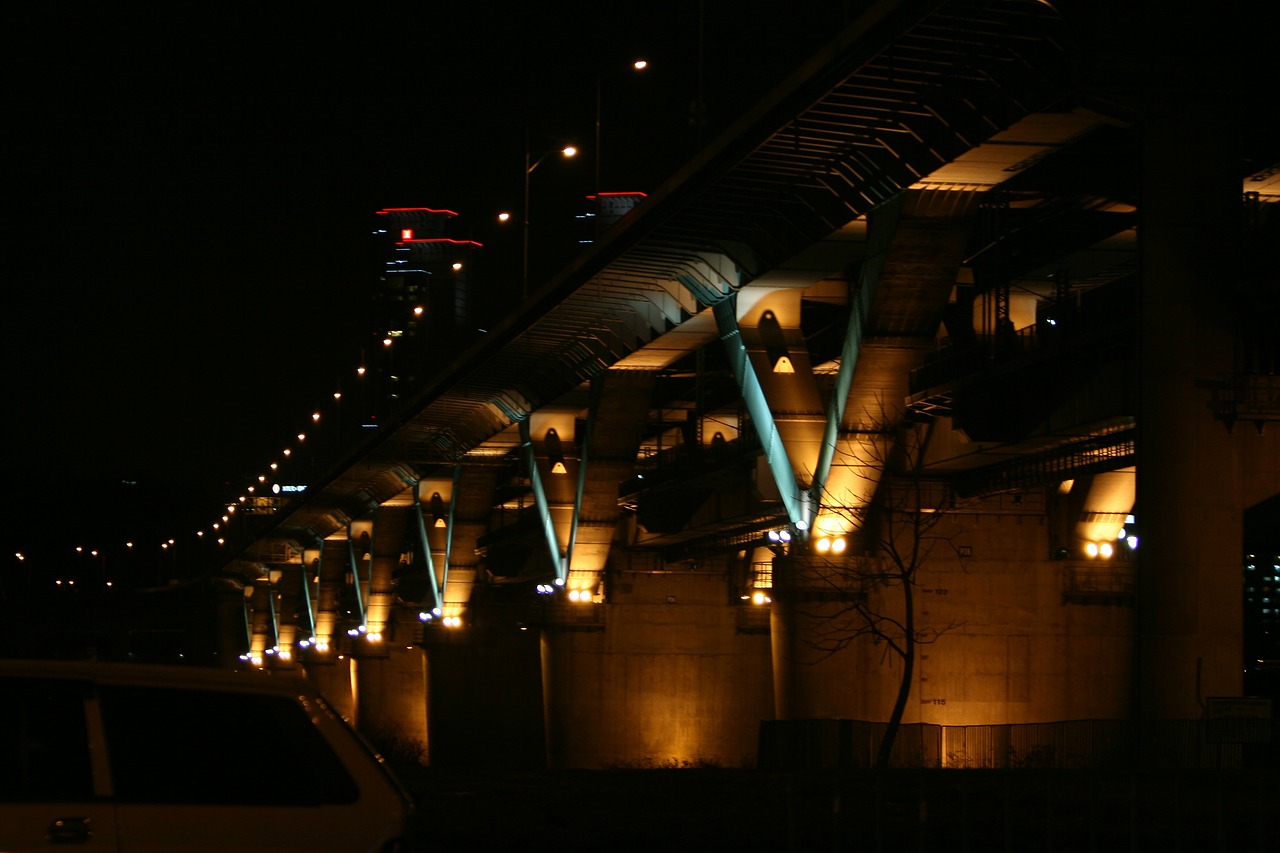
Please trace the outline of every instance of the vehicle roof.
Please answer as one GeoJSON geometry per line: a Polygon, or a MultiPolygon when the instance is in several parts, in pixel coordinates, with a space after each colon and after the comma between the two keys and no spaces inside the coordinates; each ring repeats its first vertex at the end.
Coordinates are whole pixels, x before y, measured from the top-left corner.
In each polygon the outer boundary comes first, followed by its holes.
{"type": "Polygon", "coordinates": [[[291,694],[314,694],[315,690],[299,675],[270,673],[263,671],[237,671],[206,667],[86,660],[0,659],[0,676],[89,680],[100,683],[173,686],[177,687],[291,694]]]}

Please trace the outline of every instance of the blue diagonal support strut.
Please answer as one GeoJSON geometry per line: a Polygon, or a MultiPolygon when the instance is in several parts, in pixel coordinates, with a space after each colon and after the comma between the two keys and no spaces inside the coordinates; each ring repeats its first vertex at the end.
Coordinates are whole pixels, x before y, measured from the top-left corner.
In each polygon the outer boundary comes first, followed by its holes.
{"type": "Polygon", "coordinates": [[[347,548],[349,564],[351,568],[359,615],[360,625],[365,625],[366,616],[358,562],[351,537],[350,525],[347,527],[347,548]]]}
{"type": "Polygon", "coordinates": [[[452,543],[455,527],[455,508],[460,490],[462,471],[462,465],[454,465],[452,484],[448,509],[445,548],[445,562],[441,585],[441,591],[445,590],[452,556],[452,543]]]}
{"type": "Polygon", "coordinates": [[[823,438],[811,487],[811,496],[815,505],[820,505],[833,461],[838,437],[861,346],[864,322],[870,310],[871,301],[883,270],[886,257],[906,193],[899,193],[868,213],[868,246],[867,257],[861,267],[856,290],[853,296],[837,374],[832,395],[828,404],[823,438]]]}
{"type": "Polygon", "coordinates": [[[551,518],[549,506],[540,476],[532,442],[530,419],[526,417],[519,422],[521,448],[524,454],[536,505],[551,559],[556,572],[557,582],[562,586],[567,576],[565,561],[561,555],[558,541],[551,518]]]}
{"type": "Polygon", "coordinates": [[[311,568],[304,561],[301,577],[306,607],[310,638],[314,639],[315,629],[315,619],[314,604],[308,578],[311,568]]]}
{"type": "Polygon", "coordinates": [[[793,469],[757,375],[749,360],[736,318],[736,295],[715,304],[713,310],[722,342],[724,343],[732,370],[757,433],[792,526],[799,530],[807,530],[811,522],[809,503],[806,497],[802,497],[793,469]]]}
{"type": "MultiPolygon", "coordinates": [[[[420,546],[423,552],[433,598],[434,612],[439,616],[443,606],[443,580],[437,581],[432,553],[422,509],[420,489],[420,483],[414,483],[414,512],[419,538],[420,546]]],[[[447,573],[448,551],[446,547],[446,571],[447,573]]],[[[450,517],[450,534],[452,530],[452,517],[450,517]]],[[[452,498],[450,512],[452,516],[452,498]]]]}
{"type": "Polygon", "coordinates": [[[269,613],[271,620],[273,646],[278,648],[279,642],[279,622],[275,598],[275,592],[268,577],[267,587],[268,591],[268,601],[269,613]]]}
{"type": "Polygon", "coordinates": [[[568,546],[565,559],[566,567],[571,567],[576,542],[588,468],[589,448],[603,390],[606,372],[592,378],[589,388],[589,402],[588,415],[583,436],[579,442],[579,454],[578,471],[573,511],[568,546]]]}

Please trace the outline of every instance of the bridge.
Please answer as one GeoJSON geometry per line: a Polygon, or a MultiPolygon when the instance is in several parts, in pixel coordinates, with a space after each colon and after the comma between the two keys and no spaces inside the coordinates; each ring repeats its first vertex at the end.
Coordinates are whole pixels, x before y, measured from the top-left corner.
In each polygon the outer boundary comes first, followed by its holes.
{"type": "Polygon", "coordinates": [[[303,669],[365,730],[420,744],[434,763],[516,763],[568,767],[755,760],[761,721],[889,720],[953,727],[1203,717],[1208,698],[1241,696],[1243,514],[1280,490],[1280,384],[1275,367],[1277,152],[1261,132],[1266,109],[1234,65],[1228,24],[1130,16],[1102,3],[898,1],[871,4],[847,29],[555,276],[538,283],[510,319],[455,351],[430,353],[437,371],[345,461],[257,519],[229,565],[221,642],[248,667],[303,669]]]}

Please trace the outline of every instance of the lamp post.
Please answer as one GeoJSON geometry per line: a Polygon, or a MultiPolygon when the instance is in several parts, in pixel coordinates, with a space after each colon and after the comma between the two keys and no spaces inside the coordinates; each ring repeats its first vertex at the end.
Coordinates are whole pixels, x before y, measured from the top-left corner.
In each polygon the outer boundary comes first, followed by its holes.
{"type": "Polygon", "coordinates": [[[530,177],[532,173],[547,157],[554,153],[558,153],[565,158],[571,158],[577,154],[577,149],[571,145],[567,145],[559,149],[542,153],[534,159],[530,151],[528,136],[526,133],[524,168],[523,244],[522,269],[522,299],[528,297],[529,253],[529,217],[530,195],[530,177]]]}
{"type": "MultiPolygon", "coordinates": [[[[600,194],[602,190],[601,179],[602,146],[601,141],[602,92],[605,75],[601,74],[596,78],[595,107],[595,146],[594,153],[595,165],[594,186],[596,206],[597,232],[599,229],[599,216],[600,194]]],[[[649,65],[646,59],[637,59],[628,67],[637,72],[645,70],[649,65]]]]}

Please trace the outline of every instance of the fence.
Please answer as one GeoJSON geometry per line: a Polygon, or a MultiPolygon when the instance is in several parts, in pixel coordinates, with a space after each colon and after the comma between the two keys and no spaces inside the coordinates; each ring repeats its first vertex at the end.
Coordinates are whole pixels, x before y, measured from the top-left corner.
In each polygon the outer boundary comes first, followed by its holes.
{"type": "MultiPolygon", "coordinates": [[[[899,768],[1202,769],[1257,768],[1280,769],[1280,727],[1275,719],[1231,719],[1127,721],[1123,720],[1082,720],[1046,723],[968,726],[904,724],[896,737],[889,766],[899,768]]],[[[851,769],[871,767],[888,724],[854,720],[762,721],[758,749],[758,766],[763,769],[851,769]]]]}

